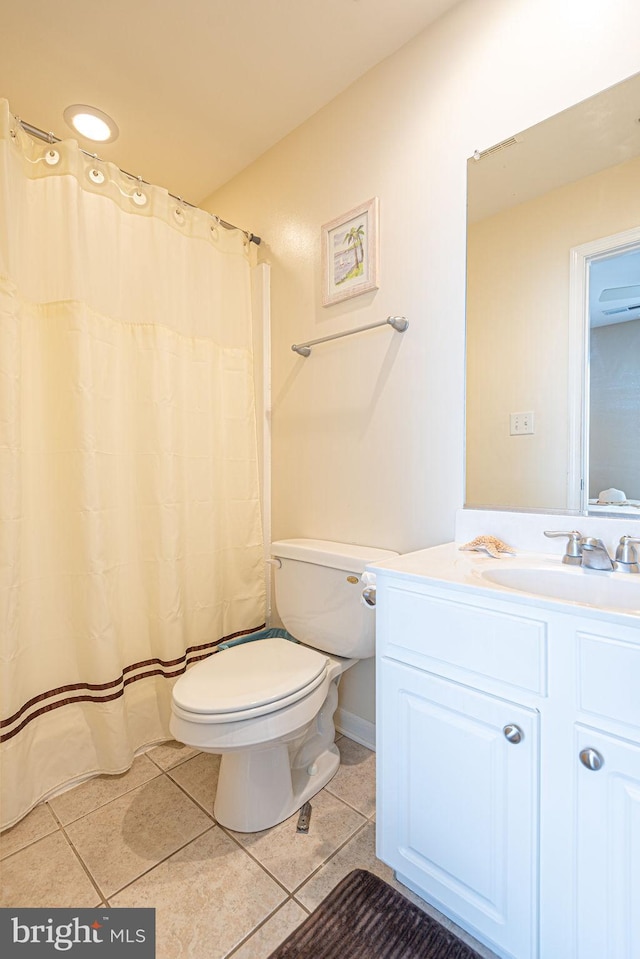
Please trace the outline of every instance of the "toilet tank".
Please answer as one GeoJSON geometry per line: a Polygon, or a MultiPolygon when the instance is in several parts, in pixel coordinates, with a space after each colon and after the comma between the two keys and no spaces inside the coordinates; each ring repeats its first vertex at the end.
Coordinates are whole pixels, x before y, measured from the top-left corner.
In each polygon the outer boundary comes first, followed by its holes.
{"type": "Polygon", "coordinates": [[[361,659],[373,656],[375,652],[375,610],[361,602],[363,585],[359,580],[367,565],[391,559],[399,554],[384,549],[308,539],[290,539],[272,542],[271,555],[281,561],[281,566],[274,569],[275,601],[277,610],[284,626],[292,635],[306,645],[342,657],[361,659]]]}

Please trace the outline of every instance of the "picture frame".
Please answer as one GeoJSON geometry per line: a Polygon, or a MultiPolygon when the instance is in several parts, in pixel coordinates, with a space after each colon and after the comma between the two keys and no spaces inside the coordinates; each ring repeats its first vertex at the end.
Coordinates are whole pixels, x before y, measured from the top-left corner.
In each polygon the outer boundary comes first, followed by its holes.
{"type": "Polygon", "coordinates": [[[321,227],[322,273],[322,306],[328,306],[379,288],[378,198],[374,197],[321,227]]]}

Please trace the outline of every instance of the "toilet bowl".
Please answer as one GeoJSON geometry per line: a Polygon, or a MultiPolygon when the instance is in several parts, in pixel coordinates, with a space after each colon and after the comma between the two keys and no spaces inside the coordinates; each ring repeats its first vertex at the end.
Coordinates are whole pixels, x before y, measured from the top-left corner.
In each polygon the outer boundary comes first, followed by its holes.
{"type": "Polygon", "coordinates": [[[277,636],[231,646],[194,665],[174,684],[170,732],[179,741],[222,757],[213,814],[219,823],[236,831],[253,832],[267,828],[289,817],[332,778],[340,763],[333,722],[341,674],[360,659],[372,656],[375,650],[375,624],[373,610],[362,603],[360,577],[366,565],[398,555],[390,551],[314,540],[295,540],[274,542],[271,549],[277,567],[274,573],[276,605],[283,623],[298,642],[277,636]]]}

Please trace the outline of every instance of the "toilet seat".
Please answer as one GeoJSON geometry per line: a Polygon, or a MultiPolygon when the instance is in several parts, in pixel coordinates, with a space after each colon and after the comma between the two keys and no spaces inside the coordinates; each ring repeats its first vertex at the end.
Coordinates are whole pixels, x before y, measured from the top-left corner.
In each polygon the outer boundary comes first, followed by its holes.
{"type": "Polygon", "coordinates": [[[311,693],[324,682],[330,661],[323,653],[278,637],[241,644],[218,652],[189,669],[176,683],[173,690],[173,710],[176,715],[195,723],[228,723],[265,715],[297,702],[311,693]]]}

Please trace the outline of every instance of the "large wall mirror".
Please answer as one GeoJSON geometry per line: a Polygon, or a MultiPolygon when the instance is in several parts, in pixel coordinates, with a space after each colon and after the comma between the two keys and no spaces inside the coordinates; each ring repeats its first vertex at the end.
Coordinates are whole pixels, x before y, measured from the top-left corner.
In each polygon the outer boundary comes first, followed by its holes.
{"type": "Polygon", "coordinates": [[[640,74],[469,159],[468,168],[466,470],[466,506],[625,514],[640,518],[640,74]]]}

